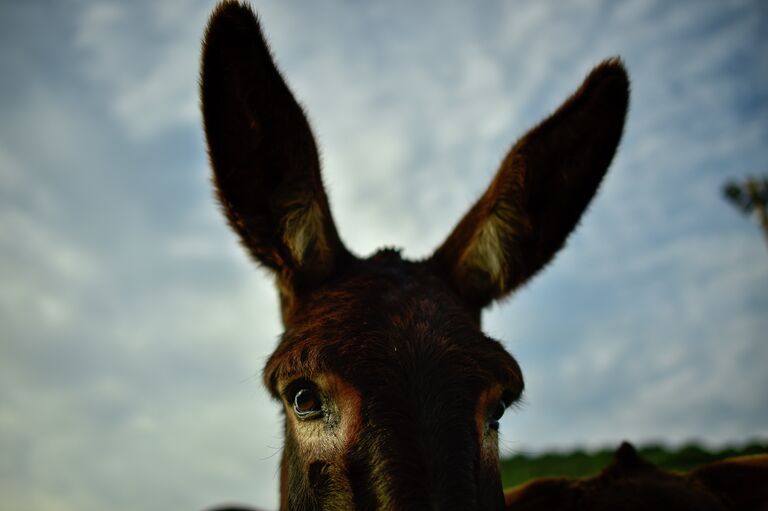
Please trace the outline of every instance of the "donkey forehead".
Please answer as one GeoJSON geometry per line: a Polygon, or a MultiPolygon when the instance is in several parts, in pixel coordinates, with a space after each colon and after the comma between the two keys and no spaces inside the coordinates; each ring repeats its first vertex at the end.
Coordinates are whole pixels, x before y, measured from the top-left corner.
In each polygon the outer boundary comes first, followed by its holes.
{"type": "Polygon", "coordinates": [[[440,380],[451,380],[471,388],[479,389],[495,384],[508,388],[522,389],[522,378],[518,364],[499,342],[489,338],[480,331],[477,315],[467,308],[427,264],[405,261],[389,251],[384,251],[357,265],[328,285],[304,297],[289,321],[277,349],[270,358],[264,370],[265,383],[275,393],[278,381],[312,376],[325,372],[333,372],[358,383],[374,382],[381,379],[401,380],[412,375],[440,380]]]}

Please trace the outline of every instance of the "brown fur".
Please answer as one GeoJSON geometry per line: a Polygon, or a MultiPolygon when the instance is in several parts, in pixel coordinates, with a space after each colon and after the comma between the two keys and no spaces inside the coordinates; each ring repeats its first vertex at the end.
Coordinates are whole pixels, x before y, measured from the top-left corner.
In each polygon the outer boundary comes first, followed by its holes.
{"type": "MultiPolygon", "coordinates": [[[[649,510],[700,511],[768,511],[768,454],[732,458],[708,464],[683,474],[663,471],[641,458],[630,444],[624,443],[617,451],[611,464],[596,476],[588,478],[548,477],[536,479],[507,490],[505,494],[506,511],[645,511],[649,510]]],[[[257,511],[250,508],[222,507],[215,511],[257,511]]]]}
{"type": "Polygon", "coordinates": [[[480,330],[480,310],[527,281],[553,258],[579,220],[607,170],[619,142],[628,105],[629,83],[623,65],[615,58],[598,65],[566,103],[513,146],[488,189],[429,260],[403,260],[397,250],[382,250],[367,258],[355,257],[342,243],[334,225],[322,181],[315,143],[308,123],[273,62],[256,17],[248,6],[226,1],[214,10],[205,36],[200,83],[202,108],[215,189],[227,220],[255,260],[276,274],[285,331],[264,369],[264,381],[271,394],[284,405],[285,446],[281,466],[281,509],[415,509],[500,510],[505,507],[498,466],[498,439],[495,419],[499,406],[515,403],[523,391],[523,377],[515,359],[480,330]],[[297,389],[312,393],[323,408],[309,420],[293,410],[297,389]]]}
{"type": "Polygon", "coordinates": [[[663,471],[641,458],[630,444],[624,443],[616,452],[613,462],[598,475],[591,478],[571,478],[563,477],[541,478],[508,490],[505,495],[506,511],[611,511],[615,510],[634,511],[659,510],[690,511],[768,511],[768,455],[736,458],[709,464],[685,474],[680,474],[663,471]]]}

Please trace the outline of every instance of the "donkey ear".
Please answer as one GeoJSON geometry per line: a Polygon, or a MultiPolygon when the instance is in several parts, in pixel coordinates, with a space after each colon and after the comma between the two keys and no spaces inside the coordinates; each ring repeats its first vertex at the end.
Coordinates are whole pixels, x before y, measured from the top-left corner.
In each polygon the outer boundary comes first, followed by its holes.
{"type": "Polygon", "coordinates": [[[204,41],[200,85],[202,111],[214,183],[224,213],[243,244],[258,261],[278,273],[281,288],[291,290],[297,286],[316,283],[329,275],[339,258],[348,254],[337,234],[321,179],[319,159],[314,139],[305,116],[275,66],[255,15],[248,6],[226,1],[220,4],[211,16],[204,41]]]}
{"type": "Polygon", "coordinates": [[[536,273],[553,258],[577,223],[596,191],[611,162],[621,138],[629,99],[629,80],[620,59],[611,59],[600,64],[589,74],[580,88],[552,115],[530,131],[515,144],[503,161],[490,187],[460,222],[445,242],[432,256],[432,260],[442,272],[448,275],[454,287],[470,305],[481,307],[505,296],[536,273]]]}

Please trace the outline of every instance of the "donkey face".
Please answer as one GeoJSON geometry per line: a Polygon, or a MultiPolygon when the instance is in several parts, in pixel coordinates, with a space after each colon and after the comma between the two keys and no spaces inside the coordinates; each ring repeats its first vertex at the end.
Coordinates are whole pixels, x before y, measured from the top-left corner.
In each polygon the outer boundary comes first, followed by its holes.
{"type": "Polygon", "coordinates": [[[475,317],[430,263],[404,262],[397,252],[385,249],[366,260],[348,263],[321,287],[303,294],[277,349],[266,365],[264,376],[268,387],[285,404],[286,442],[283,475],[287,480],[287,507],[293,509],[434,509],[493,509],[500,505],[501,491],[497,454],[497,422],[506,407],[519,398],[524,384],[518,365],[499,343],[481,334],[475,317]]]}
{"type": "Polygon", "coordinates": [[[560,109],[517,142],[503,161],[490,187],[429,259],[416,262],[404,260],[391,248],[362,260],[345,248],[336,230],[322,183],[315,142],[305,116],[275,67],[252,10],[235,2],[224,2],[214,12],[205,37],[201,78],[202,108],[216,191],[227,219],[253,258],[276,274],[285,332],[264,370],[265,385],[285,409],[285,443],[281,473],[282,509],[504,509],[498,466],[497,423],[505,409],[520,397],[524,383],[517,363],[498,343],[480,331],[481,309],[522,285],[553,258],[587,207],[611,161],[620,140],[628,102],[628,80],[620,61],[609,60],[597,67],[560,109]]]}

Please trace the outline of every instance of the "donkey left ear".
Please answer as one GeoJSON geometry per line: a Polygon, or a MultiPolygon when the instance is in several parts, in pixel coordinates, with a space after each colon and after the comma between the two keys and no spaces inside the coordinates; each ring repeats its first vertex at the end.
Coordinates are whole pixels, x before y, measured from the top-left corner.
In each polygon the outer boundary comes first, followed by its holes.
{"type": "Polygon", "coordinates": [[[596,191],[611,162],[621,138],[629,99],[629,80],[620,59],[610,59],[597,66],[588,76],[580,88],[553,114],[530,131],[515,144],[502,163],[490,187],[466,215],[431,259],[441,272],[447,275],[453,286],[469,305],[481,308],[502,297],[524,283],[552,259],[576,225],[596,191]]]}
{"type": "Polygon", "coordinates": [[[235,1],[223,1],[211,16],[204,42],[200,86],[205,130],[216,190],[227,219],[245,247],[257,261],[276,273],[283,298],[290,298],[299,288],[316,285],[328,277],[343,258],[349,256],[336,231],[321,177],[319,160],[314,138],[305,115],[275,66],[255,15],[250,8],[235,1]]]}

